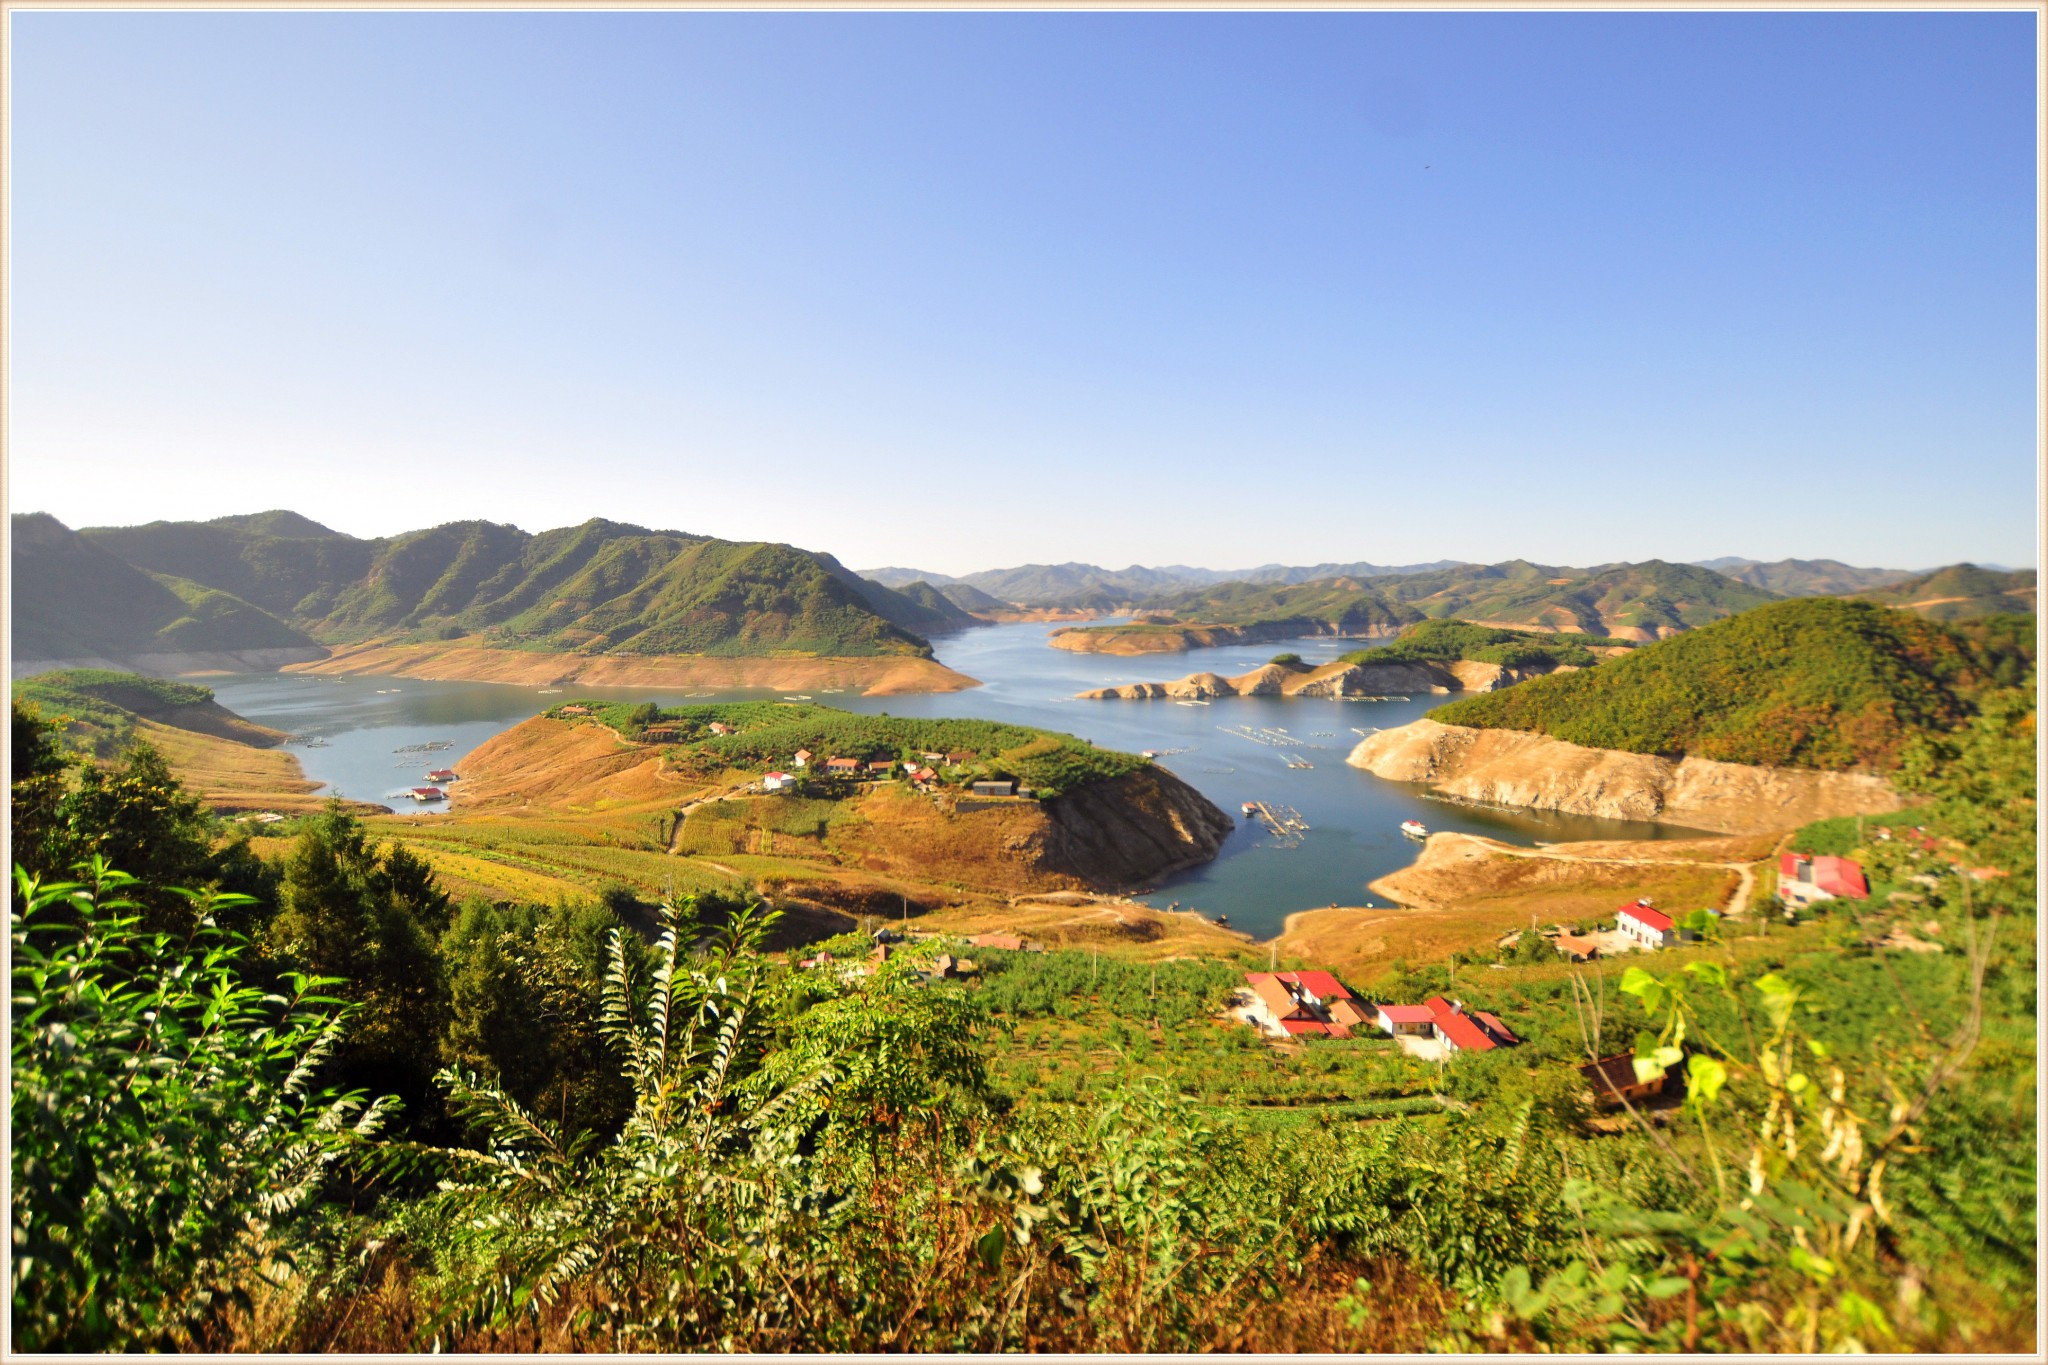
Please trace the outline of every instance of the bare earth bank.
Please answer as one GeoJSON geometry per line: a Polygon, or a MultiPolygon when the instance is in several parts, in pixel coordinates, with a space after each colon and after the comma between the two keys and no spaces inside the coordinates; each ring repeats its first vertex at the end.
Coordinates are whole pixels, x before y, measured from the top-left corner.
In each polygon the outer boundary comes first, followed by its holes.
{"type": "Polygon", "coordinates": [[[324,660],[290,666],[280,671],[336,675],[404,676],[432,680],[491,682],[539,686],[687,687],[717,689],[755,688],[788,691],[834,687],[857,688],[867,695],[961,691],[981,684],[932,660],[907,655],[854,658],[575,655],[492,648],[460,642],[342,646],[324,660]]]}
{"type": "Polygon", "coordinates": [[[1532,733],[1450,726],[1424,719],[1365,738],[1347,761],[1387,780],[1425,783],[1444,795],[1486,804],[1540,808],[1613,818],[1666,822],[1736,835],[1790,829],[1820,819],[1895,810],[1904,800],[1880,778],[1866,775],[1743,765],[1689,757],[1677,762],[1655,756],[1583,747],[1532,733]]]}

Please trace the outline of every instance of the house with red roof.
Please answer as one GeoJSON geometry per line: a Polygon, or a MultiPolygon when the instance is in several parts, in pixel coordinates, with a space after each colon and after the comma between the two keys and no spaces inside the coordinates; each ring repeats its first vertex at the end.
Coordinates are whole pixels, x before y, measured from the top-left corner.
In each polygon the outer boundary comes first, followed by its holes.
{"type": "Polygon", "coordinates": [[[813,756],[812,752],[806,749],[800,749],[793,755],[793,763],[795,767],[802,768],[807,766],[813,756]]]}
{"type": "Polygon", "coordinates": [[[441,801],[446,799],[446,795],[440,788],[431,786],[411,788],[409,793],[415,801],[425,803],[441,801]]]}
{"type": "Polygon", "coordinates": [[[1617,929],[1646,950],[1655,950],[1670,946],[1678,941],[1678,933],[1674,920],[1668,915],[1654,908],[1646,897],[1620,907],[1617,913],[1617,929]]]}
{"type": "Polygon", "coordinates": [[[1435,1015],[1426,1005],[1380,1005],[1376,1012],[1376,1020],[1379,1027],[1390,1036],[1426,1036],[1432,1033],[1435,1015]]]}
{"type": "Polygon", "coordinates": [[[1803,907],[1817,901],[1839,898],[1865,899],[1869,896],[1868,884],[1860,864],[1853,860],[1834,856],[1814,856],[1787,850],[1781,854],[1778,884],[1778,896],[1788,906],[1803,907]]]}
{"type": "Polygon", "coordinates": [[[827,758],[824,766],[827,771],[833,773],[857,773],[862,765],[858,759],[839,757],[827,758]]]}
{"type": "Polygon", "coordinates": [[[867,767],[870,772],[888,773],[893,771],[897,764],[895,759],[884,759],[868,762],[867,767]]]}
{"type": "Polygon", "coordinates": [[[773,792],[785,790],[794,785],[795,780],[789,773],[776,771],[765,774],[762,783],[763,790],[767,792],[773,792]]]}
{"type": "Polygon", "coordinates": [[[1247,1017],[1272,1036],[1304,1035],[1349,1038],[1354,1027],[1366,1025],[1371,1016],[1349,991],[1329,973],[1315,970],[1277,973],[1246,972],[1245,977],[1255,1001],[1246,1011],[1247,1017]]]}

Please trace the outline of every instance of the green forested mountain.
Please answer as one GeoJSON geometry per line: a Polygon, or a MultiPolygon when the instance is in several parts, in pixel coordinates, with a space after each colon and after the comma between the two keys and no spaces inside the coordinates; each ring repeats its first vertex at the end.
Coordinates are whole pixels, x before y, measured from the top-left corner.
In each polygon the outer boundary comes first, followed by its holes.
{"type": "Polygon", "coordinates": [[[1346,576],[1292,585],[1225,583],[1154,599],[1144,606],[1146,616],[1163,617],[1178,623],[1248,625],[1295,621],[1335,628],[1337,634],[1381,633],[1422,620],[1422,614],[1396,605],[1367,581],[1346,576]]]}
{"type": "Polygon", "coordinates": [[[1390,601],[1429,617],[1453,617],[1484,623],[1649,639],[1695,628],[1774,599],[1772,593],[1733,581],[1711,570],[1656,560],[1586,569],[1540,565],[1518,560],[1490,566],[1467,566],[1371,581],[1390,601]]]}
{"type": "Polygon", "coordinates": [[[972,613],[1008,610],[1010,604],[965,582],[951,582],[937,585],[938,592],[963,610],[972,613]]]}
{"type": "Polygon", "coordinates": [[[2000,613],[2025,613],[2037,610],[2037,572],[2029,569],[2007,571],[1987,570],[1966,562],[1856,595],[1874,601],[1910,609],[1937,621],[1953,621],[2000,613]]]}
{"type": "Polygon", "coordinates": [[[1595,670],[1539,678],[1507,690],[1465,698],[1430,713],[1445,724],[1534,731],[1591,747],[1769,765],[1890,771],[1909,740],[1953,730],[1973,714],[1976,698],[1989,688],[2018,686],[2033,668],[2031,620],[1996,616],[1958,628],[1864,602],[1827,598],[1804,598],[1777,602],[1634,651],[1595,670]]]}
{"type": "Polygon", "coordinates": [[[1913,576],[1906,570],[1856,567],[1831,559],[1807,560],[1788,558],[1770,563],[1737,557],[1728,557],[1698,562],[1697,566],[1716,571],[1727,577],[1781,596],[1846,595],[1889,585],[1913,576]]]}
{"type": "Polygon", "coordinates": [[[1514,561],[1490,566],[1471,565],[1369,578],[1340,577],[1293,585],[1226,583],[1148,599],[1141,610],[1176,622],[1239,625],[1284,620],[1337,623],[1341,634],[1397,626],[1432,618],[1456,618],[1479,623],[1606,636],[1650,638],[1690,629],[1773,599],[1772,594],[1735,582],[1709,570],[1659,561],[1578,569],[1514,561]]]}
{"type": "Polygon", "coordinates": [[[1391,644],[1341,655],[1343,662],[1360,663],[1412,661],[1449,662],[1468,660],[1501,664],[1508,667],[1557,666],[1588,667],[1601,661],[1589,646],[1628,646],[1630,642],[1615,639],[1481,626],[1454,618],[1424,621],[1406,631],[1391,644]]]}
{"type": "Polygon", "coordinates": [[[11,583],[14,657],[19,660],[116,659],[138,654],[304,647],[313,644],[304,632],[238,595],[166,572],[150,572],[126,562],[44,514],[16,514],[12,519],[11,583]]]}
{"type": "Polygon", "coordinates": [[[857,581],[878,612],[899,625],[925,635],[944,633],[988,624],[955,602],[949,592],[922,580],[870,594],[866,590],[880,586],[860,577],[857,581]],[[913,611],[900,614],[899,603],[908,605],[913,611]]]}
{"type": "Polygon", "coordinates": [[[231,645],[224,627],[204,636],[187,625],[176,648],[249,648],[254,642],[291,643],[474,638],[500,646],[639,654],[763,654],[783,651],[832,656],[930,653],[922,633],[966,624],[950,604],[913,599],[856,577],[830,557],[784,545],[734,542],[597,520],[536,534],[483,521],[458,522],[375,541],[350,538],[288,511],[212,520],[69,532],[45,516],[24,536],[16,519],[16,610],[53,638],[65,623],[80,623],[101,642],[94,654],[113,658],[143,650],[146,628],[170,611],[165,592],[202,622],[247,617],[231,645]],[[167,584],[151,611],[138,611],[133,580],[154,575],[167,584]],[[92,567],[90,575],[56,564],[60,552],[92,567]]]}

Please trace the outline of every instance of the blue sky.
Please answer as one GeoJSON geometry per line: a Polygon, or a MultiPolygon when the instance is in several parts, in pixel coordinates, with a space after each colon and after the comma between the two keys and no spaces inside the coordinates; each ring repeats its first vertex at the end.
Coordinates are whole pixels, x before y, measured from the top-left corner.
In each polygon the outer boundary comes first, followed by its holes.
{"type": "Polygon", "coordinates": [[[2029,13],[620,13],[54,13],[13,12],[11,505],[87,526],[289,507],[362,536],[475,516],[540,529],[593,516],[830,550],[852,565],[906,564],[954,573],[1033,560],[1208,564],[1819,556],[1885,566],[2036,559],[2035,16],[2029,13]]]}

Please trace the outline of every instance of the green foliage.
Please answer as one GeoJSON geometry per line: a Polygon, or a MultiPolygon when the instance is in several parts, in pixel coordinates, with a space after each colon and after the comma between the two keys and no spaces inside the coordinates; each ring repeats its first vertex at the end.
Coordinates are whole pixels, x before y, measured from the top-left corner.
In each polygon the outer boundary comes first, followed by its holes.
{"type": "MultiPolygon", "coordinates": [[[[474,901],[463,904],[438,946],[449,986],[448,1021],[440,1052],[447,1065],[487,1077],[523,1107],[554,1117],[563,1132],[616,1133],[631,1106],[631,1095],[612,1066],[602,1036],[599,973],[605,943],[621,925],[617,915],[602,905],[562,905],[546,909],[474,901]]],[[[621,940],[626,952],[639,965],[638,939],[629,935],[621,940]]]]}
{"type": "Polygon", "coordinates": [[[340,994],[357,1007],[347,1042],[338,1050],[332,1066],[344,1082],[396,1093],[418,1112],[430,1096],[438,1042],[446,1027],[447,987],[434,939],[448,924],[451,907],[424,861],[401,846],[376,847],[360,823],[335,804],[297,842],[283,865],[277,911],[261,937],[267,956],[290,969],[338,980],[340,994]]]}
{"type": "Polygon", "coordinates": [[[1075,737],[1018,725],[969,719],[893,717],[850,712],[815,704],[770,702],[727,703],[658,708],[650,704],[585,701],[597,720],[625,732],[637,732],[656,722],[678,731],[674,762],[708,774],[732,768],[787,768],[798,750],[810,749],[814,772],[830,757],[917,762],[922,752],[977,754],[973,764],[941,770],[947,781],[965,781],[981,776],[1015,778],[1045,798],[1055,797],[1087,784],[1125,775],[1145,765],[1141,757],[1095,747],[1075,737]],[[716,735],[709,728],[714,722],[734,728],[735,734],[716,735]]]}
{"type": "Polygon", "coordinates": [[[1514,688],[1459,700],[1429,713],[1444,724],[1531,730],[1585,746],[1778,766],[1895,770],[1911,741],[1962,725],[2009,655],[1997,644],[1903,613],[1858,602],[1813,598],[1780,602],[1637,650],[1597,669],[1533,680],[1514,688]]]}
{"type": "Polygon", "coordinates": [[[1340,656],[1344,662],[1359,663],[1414,661],[1429,662],[1482,661],[1520,668],[1543,666],[1591,667],[1602,659],[1589,646],[1629,646],[1631,642],[1596,636],[1563,635],[1481,626],[1457,619],[1429,620],[1410,628],[1391,644],[1340,656]]]}
{"type": "Polygon", "coordinates": [[[325,979],[293,975],[278,995],[249,984],[240,972],[248,945],[212,923],[223,898],[195,897],[189,936],[142,930],[131,878],[96,861],[83,882],[44,884],[20,869],[12,923],[12,1337],[17,1350],[60,1351],[191,1347],[198,1323],[230,1302],[244,1303],[273,1237],[306,1207],[332,1165],[383,1123],[389,1104],[315,1088],[314,1078],[340,1038],[343,1017],[325,979]]]}

